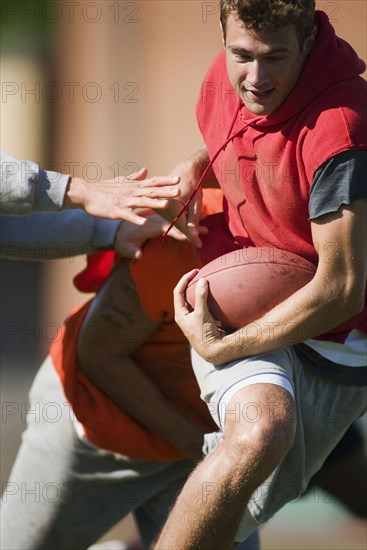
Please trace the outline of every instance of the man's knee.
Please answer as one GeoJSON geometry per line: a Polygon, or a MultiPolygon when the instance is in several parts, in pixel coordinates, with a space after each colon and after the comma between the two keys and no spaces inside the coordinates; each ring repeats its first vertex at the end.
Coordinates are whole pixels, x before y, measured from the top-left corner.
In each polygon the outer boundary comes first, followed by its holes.
{"type": "Polygon", "coordinates": [[[289,449],[293,441],[296,423],[295,403],[291,395],[283,388],[270,384],[256,384],[242,389],[234,395],[226,406],[224,430],[225,437],[224,443],[239,462],[247,460],[246,455],[256,453],[263,454],[268,450],[272,460],[275,464],[280,461],[289,449]]]}

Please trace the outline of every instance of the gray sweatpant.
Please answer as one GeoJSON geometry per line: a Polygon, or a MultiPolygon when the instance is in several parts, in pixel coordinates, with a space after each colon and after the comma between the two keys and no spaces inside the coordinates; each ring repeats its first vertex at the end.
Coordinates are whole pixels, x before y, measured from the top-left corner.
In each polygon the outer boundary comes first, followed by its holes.
{"type": "MultiPolygon", "coordinates": [[[[191,461],[169,462],[156,462],[136,460],[96,448],[80,440],[74,429],[73,416],[64,396],[61,385],[50,358],[47,358],[36,377],[30,392],[30,405],[27,426],[18,455],[2,498],[1,515],[1,550],[85,550],[96,541],[116,523],[129,513],[134,512],[144,544],[147,548],[163,525],[169,510],[193,466],[191,461]]],[[[256,533],[241,549],[258,550],[258,541],[256,533]]]]}

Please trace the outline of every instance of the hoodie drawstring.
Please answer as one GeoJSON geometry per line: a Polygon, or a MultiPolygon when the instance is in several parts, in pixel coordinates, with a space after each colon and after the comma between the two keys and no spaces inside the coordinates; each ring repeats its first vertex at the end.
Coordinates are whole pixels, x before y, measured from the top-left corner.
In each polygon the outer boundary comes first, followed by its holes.
{"type": "Polygon", "coordinates": [[[166,237],[178,220],[183,214],[192,201],[195,195],[199,189],[206,175],[214,163],[221,152],[224,151],[230,141],[246,130],[248,123],[243,127],[231,135],[231,131],[232,132],[239,113],[242,107],[242,101],[239,97],[239,103],[228,131],[226,140],[220,147],[214,155],[195,186],[194,190],[190,196],[186,201],[180,211],[175,217],[168,228],[159,239],[160,243],[166,237]]]}

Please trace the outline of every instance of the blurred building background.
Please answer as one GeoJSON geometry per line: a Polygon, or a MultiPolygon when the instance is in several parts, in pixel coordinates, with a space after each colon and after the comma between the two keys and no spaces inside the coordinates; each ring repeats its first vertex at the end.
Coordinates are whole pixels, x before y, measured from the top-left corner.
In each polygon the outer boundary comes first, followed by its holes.
{"type": "MultiPolygon", "coordinates": [[[[112,179],[116,174],[125,175],[142,166],[147,166],[151,174],[167,174],[176,164],[202,145],[195,117],[195,105],[201,80],[211,60],[221,46],[218,19],[218,3],[214,1],[186,0],[109,0],[72,2],[39,0],[1,0],[1,148],[19,158],[35,160],[47,168],[93,179],[112,179]]],[[[1,388],[2,408],[1,431],[1,481],[6,482],[24,429],[29,385],[43,358],[56,329],[73,305],[85,301],[87,297],[76,292],[72,285],[72,278],[84,265],[84,257],[42,264],[30,262],[1,262],[1,388]]],[[[263,547],[271,550],[288,548],[344,550],[366,549],[366,529],[364,524],[352,518],[323,495],[313,495],[300,502],[291,504],[266,526],[263,533],[263,547]]],[[[333,2],[317,2],[319,8],[327,12],[338,33],[352,44],[363,59],[367,58],[367,9],[365,0],[340,0],[333,2]]]]}

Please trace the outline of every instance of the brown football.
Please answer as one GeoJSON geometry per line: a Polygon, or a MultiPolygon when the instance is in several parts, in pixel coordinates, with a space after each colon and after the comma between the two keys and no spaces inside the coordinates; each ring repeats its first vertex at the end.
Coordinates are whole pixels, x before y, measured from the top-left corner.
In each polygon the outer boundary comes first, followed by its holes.
{"type": "Polygon", "coordinates": [[[214,318],[222,323],[223,328],[231,330],[245,326],[259,318],[308,283],[314,276],[316,268],[311,262],[295,254],[275,248],[263,248],[250,247],[235,251],[217,258],[203,267],[189,284],[186,290],[186,300],[193,308],[195,304],[195,292],[196,284],[199,278],[205,278],[209,283],[209,290],[208,303],[209,309],[214,318]]]}

